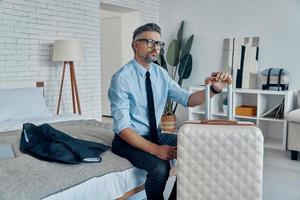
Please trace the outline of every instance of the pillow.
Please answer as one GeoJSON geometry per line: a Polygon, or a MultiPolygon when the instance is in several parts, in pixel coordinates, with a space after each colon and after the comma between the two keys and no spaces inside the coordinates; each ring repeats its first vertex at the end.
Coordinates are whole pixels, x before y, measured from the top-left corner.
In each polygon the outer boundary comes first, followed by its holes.
{"type": "Polygon", "coordinates": [[[47,107],[43,95],[43,88],[24,88],[20,89],[4,89],[0,90],[0,121],[19,120],[24,120],[36,118],[47,117],[53,116],[47,107]]]}

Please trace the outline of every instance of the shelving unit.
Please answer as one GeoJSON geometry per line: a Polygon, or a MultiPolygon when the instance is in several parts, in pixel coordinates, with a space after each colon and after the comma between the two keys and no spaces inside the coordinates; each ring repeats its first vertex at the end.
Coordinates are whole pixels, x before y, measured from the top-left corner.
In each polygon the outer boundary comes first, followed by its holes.
{"type": "MultiPolygon", "coordinates": [[[[265,144],[265,148],[271,148],[275,149],[286,150],[287,122],[285,119],[280,119],[268,118],[262,117],[263,114],[277,105],[281,103],[283,99],[285,99],[284,106],[284,116],[294,108],[294,91],[272,91],[268,90],[246,89],[233,89],[233,116],[235,120],[242,121],[249,121],[255,123],[261,130],[264,136],[265,144]],[[235,107],[241,105],[251,105],[257,107],[257,114],[254,116],[239,116],[235,114],[235,107]]],[[[222,99],[227,96],[227,91],[223,89],[223,92],[218,95],[215,95],[211,100],[211,111],[213,119],[226,119],[227,115],[223,111],[222,103],[222,99]]],[[[205,102],[203,105],[192,108],[189,108],[189,120],[197,120],[205,118],[205,102]]],[[[205,89],[201,86],[199,87],[191,87],[189,92],[193,92],[205,89]]]]}

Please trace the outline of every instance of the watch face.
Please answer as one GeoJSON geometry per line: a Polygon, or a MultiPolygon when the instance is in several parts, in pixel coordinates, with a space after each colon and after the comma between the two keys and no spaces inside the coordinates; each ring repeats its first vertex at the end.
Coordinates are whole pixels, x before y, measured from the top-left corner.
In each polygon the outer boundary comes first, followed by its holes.
{"type": "Polygon", "coordinates": [[[211,84],[210,88],[213,93],[217,94],[221,92],[223,90],[216,90],[211,84]]]}

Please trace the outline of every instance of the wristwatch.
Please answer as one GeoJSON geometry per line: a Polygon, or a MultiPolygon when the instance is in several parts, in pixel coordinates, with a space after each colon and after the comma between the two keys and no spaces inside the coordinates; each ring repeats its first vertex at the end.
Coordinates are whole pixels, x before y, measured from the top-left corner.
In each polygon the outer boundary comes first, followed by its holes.
{"type": "Polygon", "coordinates": [[[218,94],[222,92],[222,88],[221,90],[216,90],[211,84],[210,89],[214,94],[218,94]]]}

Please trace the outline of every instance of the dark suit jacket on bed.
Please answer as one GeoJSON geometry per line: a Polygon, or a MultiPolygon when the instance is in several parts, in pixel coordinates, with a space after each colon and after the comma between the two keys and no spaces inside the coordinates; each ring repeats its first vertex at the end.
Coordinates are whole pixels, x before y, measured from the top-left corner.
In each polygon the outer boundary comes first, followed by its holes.
{"type": "Polygon", "coordinates": [[[77,139],[70,136],[52,127],[48,124],[44,124],[39,126],[29,123],[24,123],[22,131],[20,145],[20,150],[23,152],[38,158],[42,160],[51,161],[74,164],[82,162],[100,162],[101,160],[99,155],[109,148],[108,146],[99,143],[77,139]]]}

